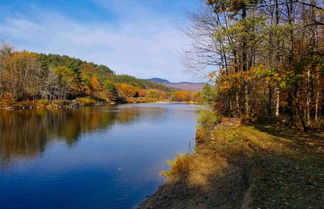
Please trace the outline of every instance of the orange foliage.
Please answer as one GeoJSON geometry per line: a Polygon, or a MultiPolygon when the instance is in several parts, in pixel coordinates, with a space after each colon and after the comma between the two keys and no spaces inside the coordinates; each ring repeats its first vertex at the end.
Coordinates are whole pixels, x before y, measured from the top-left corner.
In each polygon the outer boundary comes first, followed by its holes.
{"type": "Polygon", "coordinates": [[[190,101],[192,97],[191,92],[185,91],[178,91],[174,93],[173,97],[175,101],[190,101]]]}
{"type": "Polygon", "coordinates": [[[100,88],[100,84],[98,80],[96,80],[98,79],[94,77],[92,78],[91,78],[90,82],[92,89],[97,90],[100,88]]]}
{"type": "Polygon", "coordinates": [[[121,96],[126,97],[134,97],[136,96],[138,91],[137,87],[135,87],[129,84],[124,83],[120,83],[122,84],[117,85],[117,88],[121,95],[121,96]]]}

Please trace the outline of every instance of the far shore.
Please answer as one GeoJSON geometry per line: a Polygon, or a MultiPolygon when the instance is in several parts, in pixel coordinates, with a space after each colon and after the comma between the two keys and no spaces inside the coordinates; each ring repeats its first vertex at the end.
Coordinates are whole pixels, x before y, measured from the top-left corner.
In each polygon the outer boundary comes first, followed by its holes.
{"type": "Polygon", "coordinates": [[[24,110],[45,109],[49,110],[56,109],[65,109],[78,108],[88,106],[96,106],[109,105],[128,104],[151,103],[157,103],[164,104],[171,103],[192,104],[196,104],[195,102],[189,101],[186,102],[182,101],[163,100],[159,100],[148,98],[128,98],[123,101],[99,101],[87,98],[78,98],[74,100],[39,100],[23,101],[10,104],[5,104],[5,105],[0,103],[0,110],[8,111],[17,110],[24,110]]]}

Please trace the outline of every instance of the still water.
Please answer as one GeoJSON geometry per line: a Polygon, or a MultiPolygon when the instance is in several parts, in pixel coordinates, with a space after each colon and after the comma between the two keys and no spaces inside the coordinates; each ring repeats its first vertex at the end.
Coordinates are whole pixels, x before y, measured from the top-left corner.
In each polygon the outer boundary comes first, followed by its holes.
{"type": "Polygon", "coordinates": [[[71,209],[75,208],[82,209],[124,209],[133,208],[148,195],[153,193],[164,180],[158,173],[169,168],[165,160],[174,158],[176,153],[184,153],[190,151],[194,144],[195,121],[194,110],[196,106],[181,104],[141,104],[129,105],[88,107],[72,110],[60,110],[48,111],[42,110],[26,111],[6,111],[0,112],[0,209],[53,209],[71,209]]]}

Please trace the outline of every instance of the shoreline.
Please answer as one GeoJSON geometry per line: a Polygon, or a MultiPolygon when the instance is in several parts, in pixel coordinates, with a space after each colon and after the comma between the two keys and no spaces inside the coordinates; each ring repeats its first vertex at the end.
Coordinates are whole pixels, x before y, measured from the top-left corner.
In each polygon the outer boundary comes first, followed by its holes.
{"type": "Polygon", "coordinates": [[[134,208],[137,209],[194,209],[229,208],[233,209],[276,208],[302,208],[306,206],[310,208],[319,208],[321,204],[321,187],[324,183],[320,174],[324,172],[321,154],[324,148],[320,146],[324,137],[324,133],[302,133],[298,130],[272,125],[259,124],[254,126],[241,125],[233,127],[219,123],[203,143],[197,144],[195,153],[178,156],[170,165],[171,169],[161,174],[168,178],[156,191],[134,208]],[[296,191],[296,187],[305,192],[296,191]]]}
{"type": "Polygon", "coordinates": [[[45,102],[38,100],[34,100],[36,101],[28,101],[18,102],[4,107],[4,106],[0,107],[0,111],[6,111],[25,110],[46,109],[46,110],[63,109],[70,109],[83,107],[88,106],[93,106],[110,105],[114,105],[118,103],[111,102],[97,101],[88,103],[84,103],[73,100],[53,100],[45,101],[45,102]]]}
{"type": "Polygon", "coordinates": [[[77,100],[81,98],[78,98],[74,100],[41,100],[27,101],[17,102],[9,105],[1,106],[0,107],[0,111],[6,111],[25,110],[46,109],[46,110],[65,109],[71,109],[84,107],[89,106],[97,106],[110,105],[129,104],[150,103],[165,104],[170,103],[170,104],[174,103],[189,104],[196,104],[193,102],[183,102],[179,101],[161,100],[157,100],[144,98],[136,99],[133,98],[129,99],[129,98],[121,102],[117,102],[99,101],[91,99],[88,101],[79,101],[77,100]]]}

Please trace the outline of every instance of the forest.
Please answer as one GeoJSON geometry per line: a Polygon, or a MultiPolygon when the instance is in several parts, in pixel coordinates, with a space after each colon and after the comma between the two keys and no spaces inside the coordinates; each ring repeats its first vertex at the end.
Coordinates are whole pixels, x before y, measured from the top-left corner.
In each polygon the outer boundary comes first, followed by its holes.
{"type": "Polygon", "coordinates": [[[157,192],[139,205],[138,209],[191,208],[279,209],[298,208],[321,208],[323,204],[322,193],[323,183],[323,152],[324,104],[323,100],[324,50],[324,12],[323,1],[311,0],[206,0],[200,11],[189,14],[191,25],[183,31],[193,42],[192,50],[186,50],[184,56],[186,63],[194,73],[211,79],[202,92],[203,102],[209,107],[198,109],[195,151],[182,154],[178,154],[174,160],[168,161],[171,168],[161,174],[167,178],[167,183],[160,187],[157,192]]]}
{"type": "Polygon", "coordinates": [[[104,65],[100,65],[63,55],[47,54],[41,54],[25,51],[15,51],[10,45],[4,44],[0,50],[0,107],[6,107],[23,103],[22,106],[29,105],[47,104],[53,101],[73,101],[84,105],[99,102],[121,103],[134,102],[149,102],[163,100],[188,102],[198,98],[197,93],[182,91],[138,78],[128,75],[117,75],[108,67],[104,65]]]}
{"type": "Polygon", "coordinates": [[[189,66],[197,73],[210,78],[212,85],[205,88],[205,101],[224,117],[238,117],[248,121],[254,121],[260,119],[278,119],[289,126],[300,125],[306,130],[311,126],[323,124],[324,106],[323,98],[324,52],[324,15],[323,2],[312,0],[301,1],[297,0],[208,0],[202,10],[189,15],[193,25],[185,32],[194,42],[192,49],[186,52],[185,57],[189,66]]]}

